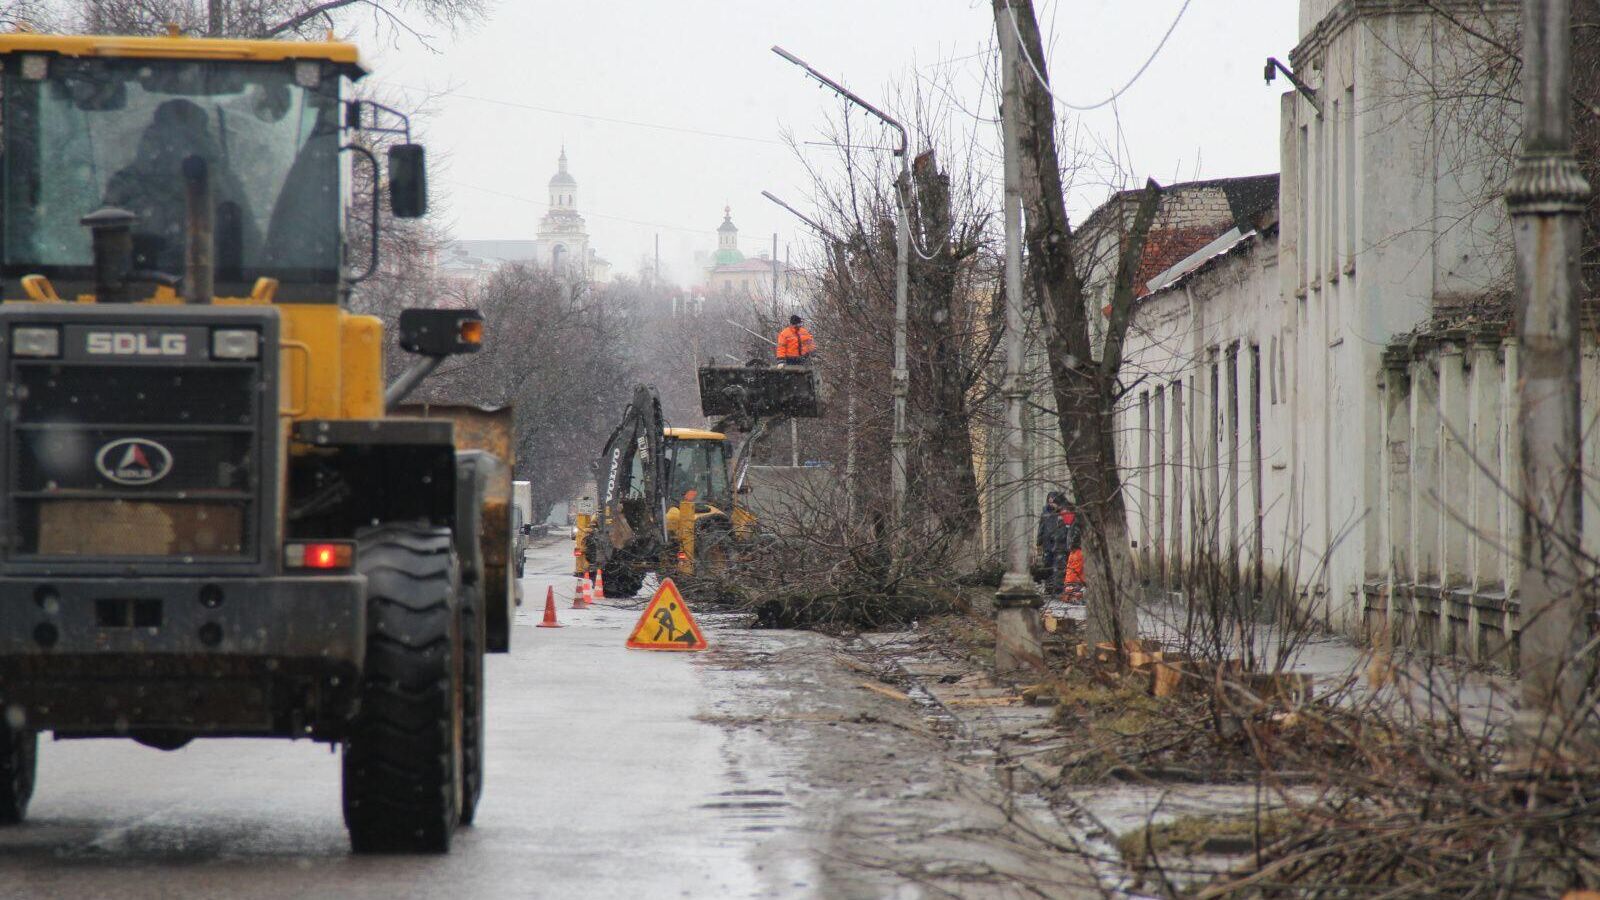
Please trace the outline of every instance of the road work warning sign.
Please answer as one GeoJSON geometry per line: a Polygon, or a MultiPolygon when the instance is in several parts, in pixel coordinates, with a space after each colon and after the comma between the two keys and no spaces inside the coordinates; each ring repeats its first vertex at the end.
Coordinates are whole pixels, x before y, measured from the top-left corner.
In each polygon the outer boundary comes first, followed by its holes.
{"type": "Polygon", "coordinates": [[[626,647],[634,649],[685,651],[707,650],[708,644],[673,581],[669,578],[663,581],[644,611],[626,642],[626,647]]]}

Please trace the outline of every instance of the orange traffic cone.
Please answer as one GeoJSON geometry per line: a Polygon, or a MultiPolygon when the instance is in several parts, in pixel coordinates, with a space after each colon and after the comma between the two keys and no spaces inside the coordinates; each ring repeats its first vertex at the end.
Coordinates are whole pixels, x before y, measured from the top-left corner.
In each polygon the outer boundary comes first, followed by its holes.
{"type": "Polygon", "coordinates": [[[581,597],[585,608],[592,606],[594,601],[594,584],[591,576],[586,573],[581,586],[581,597]]]}
{"type": "Polygon", "coordinates": [[[547,590],[547,598],[543,621],[536,626],[542,628],[554,628],[563,627],[557,620],[552,585],[547,590]]]}
{"type": "Polygon", "coordinates": [[[571,609],[583,609],[587,607],[584,594],[583,585],[584,582],[580,580],[576,586],[572,600],[571,609]]]}
{"type": "Polygon", "coordinates": [[[596,573],[594,584],[594,594],[600,597],[604,597],[603,573],[603,569],[599,569],[596,573]]]}

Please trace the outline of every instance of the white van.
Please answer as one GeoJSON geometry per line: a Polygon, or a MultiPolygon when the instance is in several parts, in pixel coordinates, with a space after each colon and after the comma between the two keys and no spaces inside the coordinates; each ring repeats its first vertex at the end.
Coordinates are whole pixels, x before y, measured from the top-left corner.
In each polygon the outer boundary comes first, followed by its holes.
{"type": "Polygon", "coordinates": [[[531,506],[531,485],[529,481],[513,481],[513,550],[515,571],[518,578],[523,577],[525,564],[524,557],[530,542],[530,535],[534,523],[531,506]]]}

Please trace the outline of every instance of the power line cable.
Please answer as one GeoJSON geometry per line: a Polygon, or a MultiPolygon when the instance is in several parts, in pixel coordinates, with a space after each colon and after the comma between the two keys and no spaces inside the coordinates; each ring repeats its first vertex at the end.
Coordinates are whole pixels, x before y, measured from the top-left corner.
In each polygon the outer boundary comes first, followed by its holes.
{"type": "MultiPolygon", "coordinates": [[[[785,141],[746,135],[720,132],[575,112],[489,97],[465,94],[453,91],[439,92],[444,96],[509,107],[606,123],[728,140],[784,146],[788,146],[785,141]]],[[[425,94],[436,93],[423,88],[391,82],[393,87],[425,94]]]]}
{"type": "Polygon", "coordinates": [[[1185,14],[1192,0],[1185,0],[1158,44],[1147,59],[1124,85],[1105,100],[1090,105],[1078,105],[1066,100],[1054,92],[1023,41],[1015,9],[1008,0],[1006,9],[1024,59],[1044,90],[1057,102],[1070,109],[1077,111],[1090,111],[1101,108],[1115,102],[1139,80],[1161,52],[1185,14]]]}

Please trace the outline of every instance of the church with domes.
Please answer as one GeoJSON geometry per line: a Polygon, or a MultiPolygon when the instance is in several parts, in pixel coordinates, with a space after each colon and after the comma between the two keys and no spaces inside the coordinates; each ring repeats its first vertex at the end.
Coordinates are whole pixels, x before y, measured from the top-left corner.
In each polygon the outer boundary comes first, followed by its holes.
{"type": "Polygon", "coordinates": [[[568,158],[564,146],[558,160],[558,171],[548,180],[549,200],[548,210],[540,221],[534,248],[534,262],[556,273],[586,281],[605,281],[609,279],[610,264],[599,257],[591,246],[584,219],[577,211],[577,181],[568,170],[568,158]]]}
{"type": "Polygon", "coordinates": [[[717,228],[718,246],[714,253],[698,255],[704,266],[704,283],[706,292],[715,295],[743,295],[755,298],[771,299],[775,277],[779,282],[779,292],[786,302],[792,302],[792,296],[798,285],[797,272],[782,262],[774,263],[773,259],[764,252],[753,258],[746,257],[739,248],[739,231],[731,217],[731,207],[725,206],[723,223],[717,228]]]}

